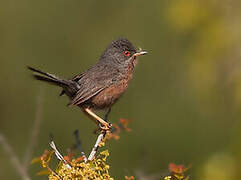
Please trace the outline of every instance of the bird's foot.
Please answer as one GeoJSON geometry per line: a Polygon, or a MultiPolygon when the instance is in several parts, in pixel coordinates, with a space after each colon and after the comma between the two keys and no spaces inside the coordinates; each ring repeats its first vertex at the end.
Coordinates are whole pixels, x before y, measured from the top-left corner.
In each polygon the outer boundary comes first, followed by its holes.
{"type": "Polygon", "coordinates": [[[99,123],[99,127],[101,131],[110,131],[112,127],[112,124],[110,123],[104,123],[106,124],[99,123]]]}

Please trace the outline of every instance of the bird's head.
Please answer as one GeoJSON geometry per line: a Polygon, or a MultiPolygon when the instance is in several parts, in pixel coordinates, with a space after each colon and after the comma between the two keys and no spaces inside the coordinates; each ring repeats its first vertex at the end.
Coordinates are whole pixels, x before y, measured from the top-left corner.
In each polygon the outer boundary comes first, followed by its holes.
{"type": "Polygon", "coordinates": [[[114,64],[125,67],[131,64],[134,66],[137,64],[137,57],[143,55],[147,54],[147,52],[142,50],[136,50],[136,49],[130,41],[125,38],[120,38],[117,40],[112,42],[106,49],[103,53],[100,58],[100,61],[104,61],[108,63],[114,64]]]}

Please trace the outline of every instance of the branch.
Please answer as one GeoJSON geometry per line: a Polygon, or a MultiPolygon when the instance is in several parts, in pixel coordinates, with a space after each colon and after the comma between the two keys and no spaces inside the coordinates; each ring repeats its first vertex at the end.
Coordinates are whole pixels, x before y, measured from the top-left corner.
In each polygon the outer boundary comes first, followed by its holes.
{"type": "Polygon", "coordinates": [[[54,141],[52,141],[48,144],[50,144],[50,146],[54,151],[57,158],[58,160],[59,158],[59,160],[64,162],[64,165],[65,163],[68,168],[71,168],[71,166],[64,158],[61,154],[57,149],[55,144],[54,141]]]}
{"type": "Polygon", "coordinates": [[[89,161],[93,160],[96,154],[98,149],[101,142],[104,138],[106,134],[106,131],[102,131],[100,135],[99,135],[93,148],[88,158],[89,161]]]}
{"type": "Polygon", "coordinates": [[[27,147],[23,162],[23,165],[26,170],[27,171],[29,164],[29,163],[31,160],[34,148],[36,146],[37,138],[39,133],[41,121],[42,121],[43,103],[43,92],[41,88],[40,91],[37,97],[36,109],[35,118],[33,125],[33,126],[32,130],[30,134],[29,145],[27,147]]]}
{"type": "Polygon", "coordinates": [[[79,136],[79,131],[77,130],[75,130],[74,133],[76,144],[76,148],[81,152],[82,158],[83,156],[85,163],[87,160],[87,158],[83,149],[82,146],[79,136]]]}
{"type": "Polygon", "coordinates": [[[7,141],[3,134],[0,133],[0,143],[3,147],[3,149],[8,156],[10,157],[10,161],[22,178],[24,180],[30,180],[30,178],[25,169],[20,163],[19,159],[18,158],[15,153],[14,153],[12,148],[7,141]]]}

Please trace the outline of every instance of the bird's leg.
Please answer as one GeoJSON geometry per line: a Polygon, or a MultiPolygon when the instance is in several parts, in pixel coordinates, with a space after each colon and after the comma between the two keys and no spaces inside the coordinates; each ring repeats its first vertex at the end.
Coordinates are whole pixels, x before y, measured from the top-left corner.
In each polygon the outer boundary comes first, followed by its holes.
{"type": "Polygon", "coordinates": [[[108,117],[111,111],[111,107],[109,107],[106,112],[104,118],[104,119],[107,123],[108,120],[108,117]]]}
{"type": "Polygon", "coordinates": [[[83,111],[89,116],[94,119],[98,122],[100,123],[102,131],[103,130],[105,130],[105,131],[110,129],[111,128],[111,124],[108,123],[104,120],[98,116],[88,108],[82,108],[83,111]]]}

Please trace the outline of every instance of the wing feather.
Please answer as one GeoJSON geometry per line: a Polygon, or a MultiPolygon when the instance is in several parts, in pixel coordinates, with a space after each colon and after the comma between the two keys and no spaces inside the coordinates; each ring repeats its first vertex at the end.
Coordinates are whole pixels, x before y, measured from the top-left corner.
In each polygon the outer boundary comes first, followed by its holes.
{"type": "Polygon", "coordinates": [[[76,94],[77,94],[74,98],[68,105],[68,106],[71,105],[78,105],[86,101],[96,95],[104,89],[106,88],[101,88],[97,89],[97,87],[95,90],[93,89],[87,92],[88,91],[83,91],[79,90],[76,94]]]}
{"type": "Polygon", "coordinates": [[[78,83],[80,87],[75,96],[68,105],[79,105],[83,103],[96,95],[108,87],[113,83],[112,79],[116,76],[118,75],[118,71],[112,68],[107,65],[99,64],[95,64],[97,65],[93,66],[83,73],[74,77],[73,78],[72,80],[77,82],[78,83]]]}

